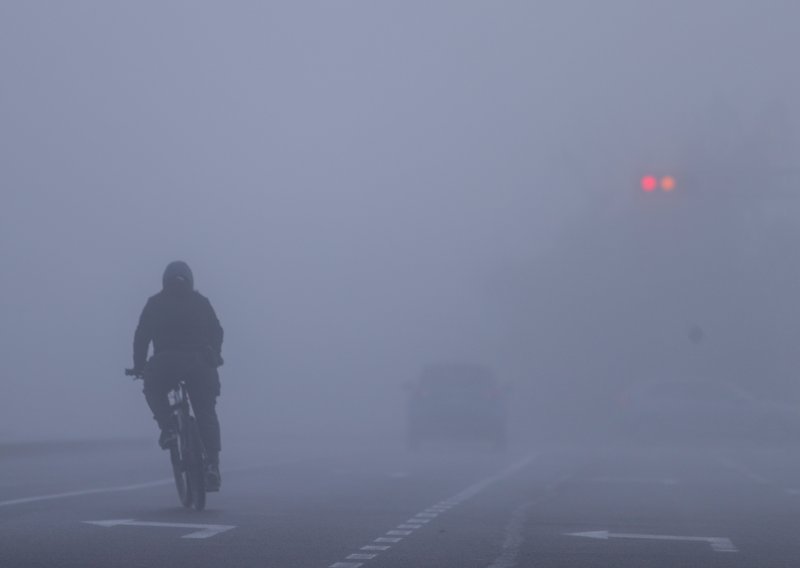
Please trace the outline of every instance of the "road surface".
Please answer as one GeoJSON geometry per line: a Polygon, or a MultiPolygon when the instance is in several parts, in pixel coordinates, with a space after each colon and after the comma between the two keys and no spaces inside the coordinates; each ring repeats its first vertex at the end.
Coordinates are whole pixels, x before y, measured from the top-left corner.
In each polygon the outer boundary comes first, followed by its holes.
{"type": "Polygon", "coordinates": [[[460,568],[565,567],[788,567],[800,563],[800,452],[785,448],[630,448],[610,444],[525,447],[498,453],[484,448],[435,446],[411,454],[386,443],[347,447],[252,443],[224,452],[222,493],[209,495],[208,510],[199,513],[179,507],[165,454],[151,441],[2,448],[0,476],[0,567],[248,567],[357,568],[456,567],[460,568]]]}

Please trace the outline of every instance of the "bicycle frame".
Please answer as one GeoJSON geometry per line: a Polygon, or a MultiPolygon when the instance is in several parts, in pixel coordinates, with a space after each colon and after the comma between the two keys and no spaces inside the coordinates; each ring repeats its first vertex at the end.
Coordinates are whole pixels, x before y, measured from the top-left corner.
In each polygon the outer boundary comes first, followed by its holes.
{"type": "MultiPolygon", "coordinates": [[[[170,447],[170,457],[176,486],[181,503],[186,507],[192,507],[198,510],[204,509],[206,500],[205,474],[206,454],[198,426],[191,407],[189,395],[184,380],[179,380],[176,386],[168,394],[168,398],[178,435],[177,443],[170,447]]],[[[125,369],[125,375],[138,379],[142,378],[141,374],[133,369],[125,369]]]]}
{"type": "Polygon", "coordinates": [[[176,387],[168,395],[170,403],[170,407],[176,420],[176,425],[181,432],[188,424],[188,420],[192,415],[188,395],[184,381],[180,381],[176,387]]]}
{"type": "Polygon", "coordinates": [[[178,445],[171,449],[171,457],[180,499],[184,506],[202,510],[205,505],[205,491],[204,471],[206,460],[205,451],[195,418],[192,413],[189,396],[184,381],[179,381],[178,385],[168,395],[178,434],[178,445]]]}

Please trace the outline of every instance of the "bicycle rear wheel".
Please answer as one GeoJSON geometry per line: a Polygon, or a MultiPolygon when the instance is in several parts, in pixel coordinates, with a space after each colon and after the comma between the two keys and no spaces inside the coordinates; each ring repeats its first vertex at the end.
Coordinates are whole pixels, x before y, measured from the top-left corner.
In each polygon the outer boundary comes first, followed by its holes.
{"type": "Polygon", "coordinates": [[[197,424],[194,417],[189,417],[187,432],[188,444],[188,452],[185,456],[186,472],[186,480],[191,500],[191,506],[196,510],[201,511],[205,508],[206,500],[205,474],[204,467],[202,445],[197,424]]]}
{"type": "Polygon", "coordinates": [[[174,479],[180,502],[185,507],[190,507],[192,504],[192,497],[188,485],[186,481],[185,470],[180,450],[177,444],[170,448],[170,455],[174,479]]]}

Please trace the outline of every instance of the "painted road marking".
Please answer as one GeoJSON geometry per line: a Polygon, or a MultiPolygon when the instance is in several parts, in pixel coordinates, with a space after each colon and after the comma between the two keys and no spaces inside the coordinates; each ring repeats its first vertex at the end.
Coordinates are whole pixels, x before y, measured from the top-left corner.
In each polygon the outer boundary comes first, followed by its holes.
{"type": "Polygon", "coordinates": [[[83,490],[35,496],[13,499],[4,501],[0,501],[0,507],[51,500],[61,499],[80,496],[106,493],[131,491],[164,485],[168,485],[174,483],[174,478],[167,478],[159,480],[143,483],[113,487],[83,490]]]}
{"type": "Polygon", "coordinates": [[[731,459],[725,458],[721,458],[719,461],[725,466],[734,471],[748,478],[755,483],[762,485],[772,485],[771,481],[765,477],[755,472],[743,465],[731,459]]]}
{"type": "MultiPolygon", "coordinates": [[[[174,478],[171,477],[147,482],[112,487],[89,489],[42,495],[26,497],[0,501],[0,507],[10,506],[37,502],[108,493],[133,491],[166,485],[170,485],[174,483],[174,478]]],[[[251,471],[280,466],[290,465],[307,461],[303,459],[282,459],[270,464],[255,466],[242,467],[230,469],[226,468],[225,472],[229,474],[251,471]]]]}
{"type": "Polygon", "coordinates": [[[349,560],[369,560],[373,559],[379,555],[376,553],[355,553],[347,556],[346,559],[349,560]]]}
{"type": "Polygon", "coordinates": [[[606,540],[612,538],[650,540],[673,541],[704,542],[709,544],[714,551],[719,552],[739,552],[729,538],[723,537],[703,537],[689,536],[657,535],[626,533],[612,533],[608,531],[588,531],[590,532],[566,533],[566,535],[580,537],[606,540]]]}
{"type": "Polygon", "coordinates": [[[557,488],[570,479],[571,475],[563,475],[547,485],[543,495],[522,505],[514,511],[505,531],[505,538],[498,556],[487,568],[512,568],[516,566],[521,548],[524,542],[524,529],[530,510],[537,504],[555,495],[557,488]]]}
{"type": "Polygon", "coordinates": [[[229,525],[196,524],[176,523],[134,521],[134,519],[118,519],[116,520],[94,521],[83,521],[86,523],[108,528],[118,526],[133,526],[150,527],[173,528],[195,529],[195,531],[182,536],[182,538],[197,539],[202,539],[209,538],[221,533],[235,528],[235,526],[229,525]]]}
{"type": "MultiPolygon", "coordinates": [[[[742,464],[728,458],[718,458],[723,465],[736,472],[746,477],[755,483],[766,486],[772,486],[780,489],[775,482],[764,476],[754,471],[742,464]]],[[[800,495],[800,489],[796,488],[786,488],[781,490],[789,495],[800,495]]]]}
{"type": "MultiPolygon", "coordinates": [[[[411,535],[416,529],[423,528],[423,524],[435,519],[438,515],[446,512],[451,508],[473,497],[490,486],[516,473],[531,463],[535,457],[531,456],[511,466],[497,474],[474,484],[449,499],[442,501],[415,515],[397,528],[387,531],[385,535],[374,539],[372,543],[386,543],[395,544],[401,542],[403,538],[411,535]],[[412,530],[397,530],[408,528],[412,530]]],[[[379,556],[378,552],[384,552],[390,550],[391,546],[383,546],[378,550],[379,546],[372,544],[361,547],[361,550],[371,550],[377,552],[373,554],[354,553],[346,557],[346,560],[371,560],[379,556]]],[[[363,563],[341,562],[330,564],[329,568],[359,568],[363,563]]]]}
{"type": "MultiPolygon", "coordinates": [[[[755,472],[744,465],[728,458],[719,458],[719,460],[723,465],[736,472],[746,477],[755,483],[762,485],[775,487],[777,484],[761,474],[755,472]]],[[[787,488],[783,489],[786,494],[795,496],[800,494],[800,489],[796,488],[787,488]]]]}
{"type": "Polygon", "coordinates": [[[506,529],[506,535],[502,546],[500,555],[490,564],[488,568],[513,568],[517,563],[518,555],[524,541],[523,533],[523,529],[526,522],[529,509],[538,501],[534,501],[525,504],[515,510],[509,523],[506,529]]]}
{"type": "Polygon", "coordinates": [[[659,484],[667,486],[674,486],[679,484],[678,480],[671,478],[648,478],[626,477],[598,477],[593,479],[593,481],[603,483],[639,484],[659,484]]]}
{"type": "Polygon", "coordinates": [[[367,545],[361,547],[360,550],[371,551],[378,551],[380,552],[388,550],[392,547],[384,545],[367,545]]]}

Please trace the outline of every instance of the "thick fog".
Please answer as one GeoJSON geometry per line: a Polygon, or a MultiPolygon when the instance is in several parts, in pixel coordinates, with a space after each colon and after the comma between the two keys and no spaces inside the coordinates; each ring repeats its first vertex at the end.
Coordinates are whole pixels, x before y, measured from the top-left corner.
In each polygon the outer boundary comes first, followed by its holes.
{"type": "MultiPolygon", "coordinates": [[[[430,362],[473,362],[488,366],[513,394],[516,425],[538,413],[560,428],[595,405],[593,417],[603,417],[620,388],[667,373],[726,379],[764,398],[796,398],[798,319],[797,201],[790,189],[800,189],[797,130],[800,75],[796,74],[800,7],[792,1],[458,2],[1,2],[0,7],[0,340],[3,369],[0,440],[156,436],[139,384],[121,374],[130,365],[133,331],[146,298],[159,290],[165,264],[180,258],[193,267],[197,288],[211,300],[226,331],[219,412],[225,436],[402,436],[407,384],[430,362]],[[677,176],[675,196],[642,194],[638,179],[648,173],[677,176]]],[[[525,439],[522,425],[511,436],[525,439]]]]}

